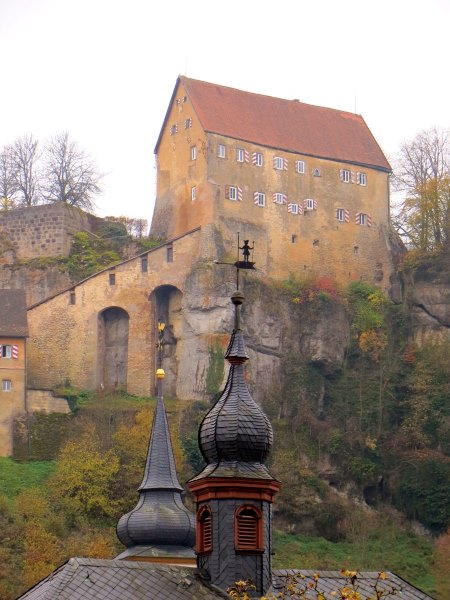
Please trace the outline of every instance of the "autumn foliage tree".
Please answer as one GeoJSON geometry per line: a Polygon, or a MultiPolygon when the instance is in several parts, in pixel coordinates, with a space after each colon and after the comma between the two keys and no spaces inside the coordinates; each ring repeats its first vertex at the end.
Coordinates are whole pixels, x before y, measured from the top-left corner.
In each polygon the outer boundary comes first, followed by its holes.
{"type": "Polygon", "coordinates": [[[396,189],[404,195],[394,218],[394,225],[410,247],[424,252],[439,251],[449,248],[450,240],[450,135],[448,131],[433,129],[421,132],[412,140],[403,144],[398,155],[394,181],[396,189]]]}

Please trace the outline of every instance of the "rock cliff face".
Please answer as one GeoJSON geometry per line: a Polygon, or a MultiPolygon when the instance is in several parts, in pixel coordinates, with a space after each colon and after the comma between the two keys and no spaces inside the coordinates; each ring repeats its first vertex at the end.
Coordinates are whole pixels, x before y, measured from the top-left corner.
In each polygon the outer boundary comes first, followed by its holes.
{"type": "Polygon", "coordinates": [[[71,285],[68,275],[56,266],[48,266],[45,268],[34,268],[27,266],[5,265],[0,265],[0,289],[22,289],[26,291],[26,296],[27,306],[40,302],[60,291],[67,288],[71,285]]]}
{"type": "Polygon", "coordinates": [[[450,338],[450,255],[441,255],[426,262],[410,272],[402,274],[404,300],[409,304],[410,310],[413,340],[420,346],[428,342],[440,342],[450,338]]]}
{"type": "MultiPolygon", "coordinates": [[[[258,274],[251,273],[242,275],[242,287],[246,300],[242,309],[242,324],[245,341],[250,357],[250,365],[248,370],[249,386],[256,401],[261,401],[267,390],[280,383],[280,363],[292,352],[318,367],[326,375],[331,374],[341,367],[350,335],[348,319],[344,307],[333,304],[325,304],[321,310],[309,310],[299,311],[279,289],[261,280],[258,274]]],[[[183,324],[182,328],[183,334],[177,345],[178,380],[177,395],[183,398],[189,398],[206,390],[207,395],[212,395],[222,389],[228,370],[222,359],[233,325],[233,310],[230,297],[235,288],[234,271],[231,267],[199,264],[191,273],[186,283],[182,306],[183,324]]]]}

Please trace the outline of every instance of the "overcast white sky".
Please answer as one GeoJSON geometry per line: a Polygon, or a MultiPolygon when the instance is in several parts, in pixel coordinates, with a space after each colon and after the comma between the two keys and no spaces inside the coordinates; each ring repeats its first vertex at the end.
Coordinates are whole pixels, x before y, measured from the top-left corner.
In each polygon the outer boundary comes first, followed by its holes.
{"type": "Polygon", "coordinates": [[[388,158],[394,155],[401,142],[413,138],[419,131],[435,126],[450,127],[450,93],[449,60],[450,0],[228,0],[224,2],[209,0],[0,0],[0,147],[29,132],[41,140],[65,130],[95,159],[101,171],[106,173],[104,194],[97,199],[98,214],[151,218],[155,193],[155,167],[153,151],[178,74],[185,74],[190,77],[250,91],[351,111],[362,114],[388,158]]]}

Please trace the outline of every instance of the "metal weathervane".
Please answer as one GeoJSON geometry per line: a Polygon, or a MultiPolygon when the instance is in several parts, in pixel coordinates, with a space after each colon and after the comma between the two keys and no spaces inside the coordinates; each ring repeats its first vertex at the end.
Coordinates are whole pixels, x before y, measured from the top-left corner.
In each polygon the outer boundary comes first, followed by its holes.
{"type": "Polygon", "coordinates": [[[244,240],[243,244],[244,245],[240,246],[240,235],[238,231],[237,236],[237,259],[234,263],[215,261],[214,260],[215,264],[222,264],[234,266],[236,267],[236,282],[237,290],[239,290],[240,284],[240,270],[255,270],[255,263],[253,260],[253,254],[255,243],[256,242],[252,241],[252,246],[249,245],[249,240],[244,240]],[[243,251],[241,256],[240,251],[243,251]]]}

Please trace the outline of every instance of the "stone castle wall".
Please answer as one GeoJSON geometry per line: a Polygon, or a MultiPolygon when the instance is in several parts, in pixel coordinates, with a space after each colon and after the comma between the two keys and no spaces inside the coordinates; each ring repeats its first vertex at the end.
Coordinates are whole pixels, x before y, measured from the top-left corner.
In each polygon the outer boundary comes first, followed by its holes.
{"type": "Polygon", "coordinates": [[[54,203],[4,212],[0,214],[0,247],[0,254],[6,251],[12,252],[15,259],[27,259],[57,256],[69,254],[73,236],[76,232],[84,230],[94,232],[99,227],[103,220],[64,203],[54,203]]]}

